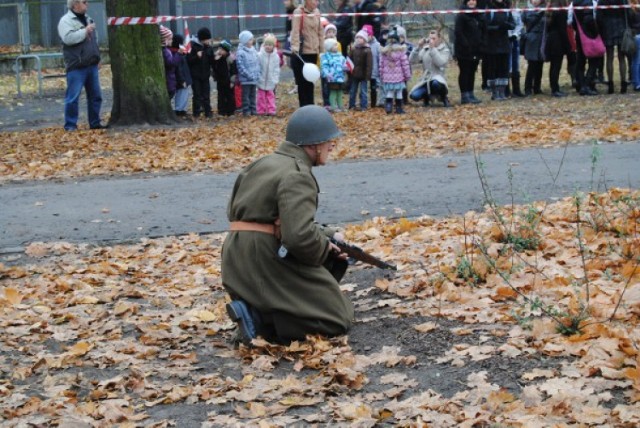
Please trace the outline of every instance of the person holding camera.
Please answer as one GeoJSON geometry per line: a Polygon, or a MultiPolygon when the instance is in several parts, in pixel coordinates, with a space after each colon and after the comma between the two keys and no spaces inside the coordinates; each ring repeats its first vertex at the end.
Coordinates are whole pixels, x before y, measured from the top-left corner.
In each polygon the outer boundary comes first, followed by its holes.
{"type": "Polygon", "coordinates": [[[445,107],[450,107],[448,96],[448,87],[445,76],[446,72],[446,68],[451,57],[450,50],[442,38],[440,32],[436,30],[432,30],[429,34],[429,38],[422,38],[418,44],[418,49],[414,49],[410,56],[410,62],[421,62],[423,67],[423,73],[419,81],[411,90],[408,97],[414,101],[418,101],[422,100],[425,107],[429,106],[431,96],[438,97],[445,107]]]}
{"type": "Polygon", "coordinates": [[[68,131],[75,131],[77,127],[79,100],[83,86],[86,90],[89,125],[91,129],[101,129],[105,127],[100,124],[100,111],[102,103],[102,96],[99,78],[99,70],[100,54],[97,39],[96,27],[94,21],[87,16],[88,2],[84,0],[67,0],[68,11],[60,20],[58,26],[58,32],[63,44],[63,54],[66,71],[67,86],[64,103],[64,114],[65,120],[64,129],[68,131]]]}

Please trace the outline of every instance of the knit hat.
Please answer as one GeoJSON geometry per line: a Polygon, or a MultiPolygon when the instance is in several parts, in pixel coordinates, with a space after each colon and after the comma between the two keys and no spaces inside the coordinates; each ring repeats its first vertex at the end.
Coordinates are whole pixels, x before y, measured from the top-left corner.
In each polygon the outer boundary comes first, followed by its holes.
{"type": "Polygon", "coordinates": [[[178,33],[174,34],[172,40],[171,47],[177,49],[184,43],[184,37],[180,34],[176,34],[178,33]]]}
{"type": "Polygon", "coordinates": [[[356,33],[355,38],[361,37],[366,43],[369,39],[369,37],[366,31],[362,30],[361,30],[356,33]]]}
{"type": "Polygon", "coordinates": [[[211,38],[211,32],[208,28],[205,27],[201,28],[197,31],[197,36],[198,40],[202,42],[203,41],[212,39],[211,38]]]}
{"type": "Polygon", "coordinates": [[[243,30],[239,35],[239,41],[241,45],[246,45],[250,40],[254,38],[254,35],[248,30],[243,30]]]}
{"type": "Polygon", "coordinates": [[[263,45],[268,45],[275,46],[277,40],[275,35],[271,33],[264,34],[263,45]]]}
{"type": "Polygon", "coordinates": [[[168,28],[160,24],[159,28],[161,40],[163,46],[171,46],[173,38],[173,34],[171,30],[168,28]]]}
{"type": "Polygon", "coordinates": [[[406,30],[401,26],[396,26],[396,31],[399,38],[405,38],[406,40],[406,30]]]}
{"type": "Polygon", "coordinates": [[[325,38],[327,33],[330,30],[332,30],[337,33],[337,29],[335,25],[333,24],[329,24],[324,27],[324,32],[325,38]]]}
{"type": "Polygon", "coordinates": [[[365,31],[368,35],[370,37],[374,36],[374,33],[372,25],[368,24],[364,24],[366,25],[363,25],[362,30],[365,31]]]}
{"type": "Polygon", "coordinates": [[[324,49],[326,52],[330,52],[333,48],[337,46],[338,43],[336,39],[332,38],[329,38],[324,40],[324,49]]]}
{"type": "Polygon", "coordinates": [[[232,47],[231,43],[228,40],[224,39],[220,42],[220,47],[229,53],[231,51],[232,47]]]}

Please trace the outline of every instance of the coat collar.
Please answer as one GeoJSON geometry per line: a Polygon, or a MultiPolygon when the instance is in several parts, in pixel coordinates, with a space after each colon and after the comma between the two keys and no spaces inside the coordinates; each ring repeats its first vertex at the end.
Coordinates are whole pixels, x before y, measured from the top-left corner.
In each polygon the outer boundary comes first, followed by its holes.
{"type": "Polygon", "coordinates": [[[311,160],[306,153],[302,147],[290,142],[285,141],[276,149],[276,153],[290,157],[300,161],[310,169],[313,167],[311,160]]]}

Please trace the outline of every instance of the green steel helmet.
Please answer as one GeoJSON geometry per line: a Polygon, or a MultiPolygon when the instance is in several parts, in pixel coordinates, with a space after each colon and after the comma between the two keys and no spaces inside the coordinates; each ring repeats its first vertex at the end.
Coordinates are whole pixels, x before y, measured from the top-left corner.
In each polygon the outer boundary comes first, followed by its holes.
{"type": "Polygon", "coordinates": [[[296,110],[289,119],[286,130],[286,141],[299,145],[315,145],[335,138],[344,135],[338,128],[330,113],[325,108],[314,105],[306,105],[296,110]]]}

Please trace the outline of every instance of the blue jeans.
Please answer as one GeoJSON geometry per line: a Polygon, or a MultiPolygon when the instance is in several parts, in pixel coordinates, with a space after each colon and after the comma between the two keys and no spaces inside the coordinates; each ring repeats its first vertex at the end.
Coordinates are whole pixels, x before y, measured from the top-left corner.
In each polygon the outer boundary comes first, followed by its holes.
{"type": "Polygon", "coordinates": [[[366,109],[368,104],[367,93],[367,80],[363,80],[352,78],[350,90],[349,104],[349,108],[355,108],[358,89],[359,87],[360,105],[360,109],[366,109]]]}
{"type": "Polygon", "coordinates": [[[67,85],[64,103],[64,113],[65,119],[64,130],[76,130],[79,113],[79,99],[84,86],[87,98],[88,118],[89,124],[91,128],[100,126],[100,112],[102,101],[102,94],[100,86],[99,77],[98,65],[95,65],[68,71],[66,75],[67,85]]]}
{"type": "Polygon", "coordinates": [[[174,111],[186,111],[188,106],[189,94],[189,87],[184,88],[176,89],[175,99],[174,101],[175,105],[174,111]]]}
{"type": "Polygon", "coordinates": [[[635,36],[636,49],[636,53],[634,54],[633,61],[631,66],[632,72],[632,76],[633,84],[635,89],[640,88],[640,34],[635,36]]]}

